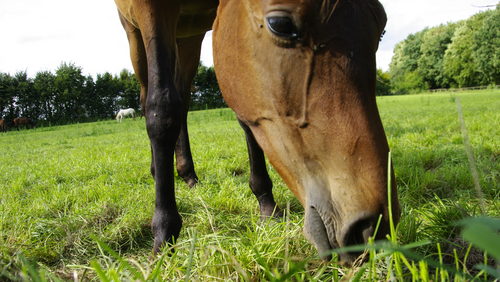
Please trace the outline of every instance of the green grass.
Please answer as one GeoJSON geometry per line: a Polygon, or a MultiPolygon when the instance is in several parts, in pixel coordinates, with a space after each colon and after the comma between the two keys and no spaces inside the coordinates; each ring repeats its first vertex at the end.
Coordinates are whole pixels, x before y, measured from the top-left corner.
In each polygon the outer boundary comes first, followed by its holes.
{"type": "MultiPolygon", "coordinates": [[[[441,261],[462,273],[469,273],[479,280],[492,279],[472,266],[485,261],[482,250],[469,247],[469,243],[461,235],[463,228],[458,221],[481,213],[462,137],[455,101],[459,96],[489,216],[498,218],[500,214],[500,92],[483,92],[380,97],[378,104],[391,149],[403,212],[402,219],[390,244],[371,252],[370,263],[349,269],[319,260],[315,249],[301,236],[304,210],[272,167],[267,166],[273,181],[276,201],[283,208],[290,202],[289,221],[260,224],[258,203],[248,187],[249,167],[244,135],[230,109],[191,112],[188,123],[195,164],[201,183],[191,190],[176,176],[176,191],[178,207],[183,219],[183,227],[172,257],[163,256],[153,261],[149,259],[153,242],[150,227],[154,206],[154,183],[149,171],[150,151],[144,120],[106,121],[8,132],[0,135],[1,148],[0,160],[0,272],[5,277],[43,281],[44,277],[63,280],[84,279],[116,280],[139,279],[183,281],[266,281],[291,279],[297,281],[339,281],[343,276],[364,280],[381,280],[394,275],[402,281],[418,277],[418,281],[450,281],[456,278],[454,273],[431,263],[441,261]],[[417,244],[409,255],[406,245],[426,240],[433,243],[417,244]]],[[[486,263],[494,265],[491,258],[486,263]]]]}

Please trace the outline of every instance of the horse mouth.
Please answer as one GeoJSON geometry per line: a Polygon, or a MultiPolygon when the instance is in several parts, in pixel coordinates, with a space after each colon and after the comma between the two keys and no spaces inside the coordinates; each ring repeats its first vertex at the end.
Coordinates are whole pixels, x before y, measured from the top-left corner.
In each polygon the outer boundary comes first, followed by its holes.
{"type": "Polygon", "coordinates": [[[306,239],[316,248],[321,259],[328,261],[332,260],[332,254],[331,250],[333,249],[332,245],[330,242],[327,230],[325,224],[316,208],[312,206],[310,206],[306,209],[303,233],[306,239]]]}
{"type": "MultiPolygon", "coordinates": [[[[325,223],[319,211],[314,206],[309,206],[306,211],[303,233],[306,238],[317,250],[320,258],[326,261],[332,260],[333,249],[343,247],[366,244],[369,237],[373,236],[373,233],[376,221],[372,216],[367,216],[362,212],[360,216],[356,216],[347,222],[347,224],[333,224],[337,226],[346,226],[340,230],[335,230],[332,224],[325,223]]],[[[349,252],[337,253],[338,257],[338,264],[345,266],[349,266],[364,252],[360,251],[349,252]]]]}

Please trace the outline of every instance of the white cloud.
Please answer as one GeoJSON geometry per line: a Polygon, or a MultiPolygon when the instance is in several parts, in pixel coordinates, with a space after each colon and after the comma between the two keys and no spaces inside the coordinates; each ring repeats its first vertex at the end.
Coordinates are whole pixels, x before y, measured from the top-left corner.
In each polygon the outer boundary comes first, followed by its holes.
{"type": "Polygon", "coordinates": [[[203,64],[207,66],[213,66],[212,45],[212,31],[210,31],[206,33],[206,34],[203,41],[200,59],[203,64]]]}

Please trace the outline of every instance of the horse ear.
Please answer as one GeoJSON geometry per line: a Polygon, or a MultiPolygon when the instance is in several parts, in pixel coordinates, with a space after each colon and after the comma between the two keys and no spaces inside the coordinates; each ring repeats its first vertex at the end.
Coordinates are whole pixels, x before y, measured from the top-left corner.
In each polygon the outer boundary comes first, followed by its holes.
{"type": "Polygon", "coordinates": [[[374,20],[376,24],[377,28],[377,42],[375,51],[379,50],[378,49],[378,42],[380,42],[382,37],[385,33],[385,28],[387,21],[387,16],[384,8],[382,4],[378,1],[372,1],[374,2],[372,6],[371,7],[371,11],[374,17],[374,20]]]}

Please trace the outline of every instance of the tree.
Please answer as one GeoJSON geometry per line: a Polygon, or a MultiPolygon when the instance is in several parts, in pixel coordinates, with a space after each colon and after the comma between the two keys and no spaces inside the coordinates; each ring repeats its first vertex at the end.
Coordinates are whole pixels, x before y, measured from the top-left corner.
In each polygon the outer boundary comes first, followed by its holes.
{"type": "Polygon", "coordinates": [[[444,69],[445,75],[451,78],[455,83],[456,81],[458,87],[467,87],[479,85],[483,75],[477,71],[472,47],[475,33],[483,26],[483,22],[487,15],[491,13],[491,9],[487,11],[479,13],[472,16],[468,19],[460,23],[455,32],[451,43],[445,53],[444,62],[444,69]]]}
{"type": "Polygon", "coordinates": [[[410,34],[405,40],[396,44],[393,57],[390,64],[390,83],[394,94],[405,94],[409,93],[415,89],[426,89],[429,87],[425,84],[423,79],[418,71],[418,62],[422,55],[421,51],[421,47],[424,35],[428,32],[428,28],[425,29],[414,34],[410,34]]]}
{"type": "Polygon", "coordinates": [[[85,116],[85,87],[86,79],[82,72],[82,68],[77,66],[73,63],[68,64],[66,63],[61,63],[60,67],[56,71],[56,77],[54,83],[56,91],[56,95],[54,101],[55,107],[55,111],[54,115],[56,119],[65,122],[76,120],[80,117],[85,116]]]}
{"type": "Polygon", "coordinates": [[[382,69],[377,69],[376,74],[376,95],[379,96],[391,95],[390,75],[389,72],[383,72],[382,69]]]}
{"type": "MultiPolygon", "coordinates": [[[[48,71],[42,71],[37,73],[34,79],[30,78],[24,70],[13,75],[0,73],[0,118],[10,121],[17,117],[25,116],[38,122],[51,122],[55,124],[63,124],[76,121],[83,122],[98,119],[114,118],[117,111],[121,108],[140,109],[140,84],[135,74],[125,69],[121,71],[119,76],[114,76],[107,72],[103,74],[97,74],[96,79],[89,75],[85,77],[82,73],[82,68],[72,63],[62,62],[55,74],[48,71]]],[[[219,88],[213,67],[207,67],[200,64],[194,83],[194,100],[192,109],[218,108],[226,106],[219,88]]]]}
{"type": "Polygon", "coordinates": [[[199,64],[198,71],[193,82],[194,90],[192,93],[192,97],[190,105],[190,110],[194,110],[210,108],[216,108],[227,107],[225,102],[220,91],[215,73],[214,67],[207,67],[201,64],[201,61],[199,64]]]}
{"type": "Polygon", "coordinates": [[[140,84],[135,74],[130,72],[126,69],[124,69],[120,72],[119,81],[121,85],[120,96],[117,103],[121,108],[129,108],[140,109],[140,84]]]}
{"type": "Polygon", "coordinates": [[[35,118],[37,119],[48,120],[50,121],[53,119],[53,115],[56,91],[55,84],[55,76],[51,72],[47,71],[38,72],[34,80],[34,88],[38,95],[40,99],[40,115],[35,118]]]}
{"type": "Polygon", "coordinates": [[[9,121],[13,120],[17,116],[14,112],[14,99],[15,95],[14,78],[10,74],[4,73],[0,73],[0,118],[9,121]]]}
{"type": "Polygon", "coordinates": [[[98,111],[97,116],[100,118],[106,118],[113,117],[120,107],[117,103],[122,89],[119,81],[117,77],[113,77],[110,73],[107,72],[103,74],[98,74],[95,83],[95,89],[98,99],[98,111]]]}
{"type": "Polygon", "coordinates": [[[401,47],[403,47],[402,54],[403,52],[403,57],[401,58],[402,62],[402,67],[406,70],[411,72],[417,70],[418,66],[418,62],[423,55],[421,47],[422,47],[423,39],[429,30],[430,29],[426,28],[421,31],[414,34],[410,34],[405,41],[405,44],[401,47]]]}
{"type": "Polygon", "coordinates": [[[16,113],[18,117],[28,117],[33,120],[37,121],[40,111],[41,99],[34,87],[34,82],[32,78],[29,78],[26,71],[18,71],[14,76],[14,87],[15,91],[14,104],[16,109],[16,113]]]}
{"type": "Polygon", "coordinates": [[[450,83],[449,77],[446,76],[444,72],[444,56],[449,44],[450,44],[456,28],[458,24],[456,23],[449,23],[446,25],[441,24],[440,26],[429,29],[422,38],[422,44],[420,50],[422,54],[418,62],[418,70],[424,80],[428,85],[430,89],[441,88],[445,88],[449,87],[450,83]]]}
{"type": "Polygon", "coordinates": [[[89,74],[86,78],[85,87],[84,94],[85,92],[85,105],[86,117],[91,118],[97,118],[99,115],[100,104],[101,104],[100,98],[98,94],[97,93],[94,80],[92,76],[89,74]]]}
{"type": "Polygon", "coordinates": [[[500,7],[497,7],[497,9],[491,12],[485,19],[481,28],[474,34],[474,38],[472,46],[474,59],[477,71],[482,74],[480,83],[483,85],[490,84],[500,84],[500,7]]]}

